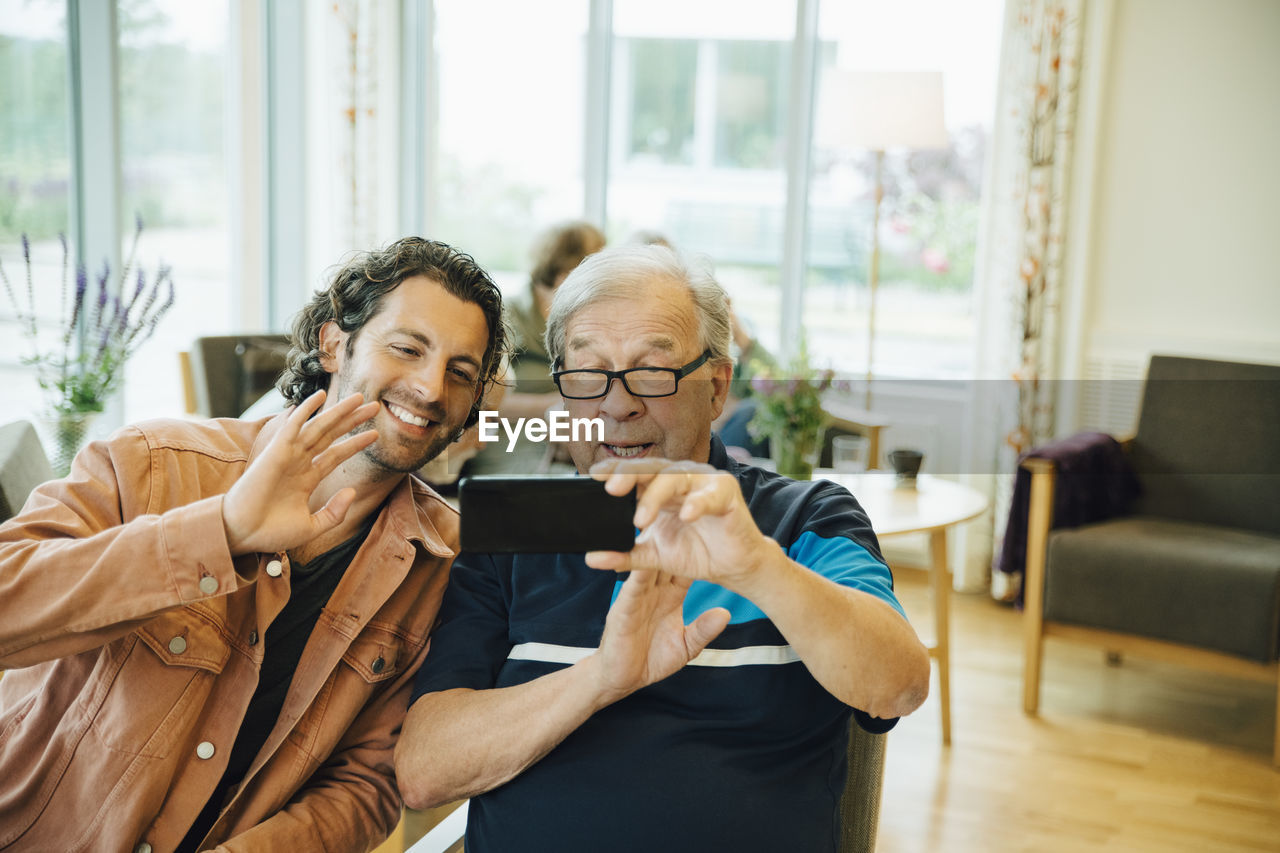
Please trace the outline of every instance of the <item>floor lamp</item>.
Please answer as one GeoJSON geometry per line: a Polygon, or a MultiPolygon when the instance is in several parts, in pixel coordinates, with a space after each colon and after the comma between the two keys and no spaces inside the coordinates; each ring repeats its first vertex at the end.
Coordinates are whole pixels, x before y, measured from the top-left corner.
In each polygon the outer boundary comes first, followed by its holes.
{"type": "Polygon", "coordinates": [[[879,233],[880,211],[883,194],[883,168],[885,149],[898,147],[914,149],[945,148],[949,143],[943,118],[942,72],[872,72],[833,70],[824,78],[820,142],[830,148],[869,150],[874,153],[874,201],[868,281],[869,293],[865,408],[870,409],[872,397],[873,360],[879,275],[879,233]]]}

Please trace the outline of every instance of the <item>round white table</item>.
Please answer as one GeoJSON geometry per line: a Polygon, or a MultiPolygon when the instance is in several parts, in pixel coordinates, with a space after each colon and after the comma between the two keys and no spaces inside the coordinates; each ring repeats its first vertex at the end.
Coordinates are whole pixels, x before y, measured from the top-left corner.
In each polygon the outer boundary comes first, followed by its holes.
{"type": "Polygon", "coordinates": [[[972,488],[928,475],[919,475],[914,489],[897,486],[895,474],[875,471],[856,474],[838,473],[830,469],[817,469],[813,477],[831,480],[847,487],[865,510],[878,537],[915,533],[928,533],[930,554],[929,569],[934,601],[935,641],[928,651],[938,662],[942,733],[943,744],[951,743],[949,656],[949,596],[952,586],[947,550],[947,531],[952,527],[981,515],[989,505],[986,497],[972,488]]]}

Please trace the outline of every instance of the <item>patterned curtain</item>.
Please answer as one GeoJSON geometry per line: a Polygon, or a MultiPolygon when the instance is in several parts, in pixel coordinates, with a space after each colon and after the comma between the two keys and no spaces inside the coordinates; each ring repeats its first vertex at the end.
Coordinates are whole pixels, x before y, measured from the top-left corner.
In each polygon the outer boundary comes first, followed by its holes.
{"type": "Polygon", "coordinates": [[[1020,0],[1013,37],[1025,52],[1025,75],[1018,82],[1013,108],[1020,140],[1014,187],[1015,203],[1021,212],[1020,256],[1013,285],[1017,295],[1019,358],[1013,377],[1018,389],[1017,426],[1008,434],[1008,443],[1015,456],[1052,437],[1055,403],[1052,380],[1057,378],[1057,347],[1068,186],[1074,137],[1081,42],[1080,15],[1082,0],[1020,0]]]}
{"type": "MultiPolygon", "coordinates": [[[[985,374],[1013,380],[982,384],[992,386],[980,434],[993,436],[992,459],[996,473],[1011,474],[1020,454],[1053,436],[1058,368],[1058,342],[1069,185],[1076,116],[1076,99],[1082,51],[1081,15],[1087,0],[1009,0],[1002,55],[1000,93],[992,214],[985,238],[990,242],[986,274],[992,306],[991,338],[984,352],[985,374]]],[[[995,535],[1002,535],[1012,490],[1012,477],[995,477],[993,485],[995,535]]],[[[992,574],[992,596],[1009,602],[1018,596],[1021,575],[992,574]]]]}
{"type": "Polygon", "coordinates": [[[332,120],[335,192],[334,227],[338,245],[351,249],[372,247],[377,234],[378,162],[378,59],[379,37],[377,0],[335,0],[329,10],[331,21],[326,30],[327,54],[332,57],[332,91],[337,93],[332,120]]]}

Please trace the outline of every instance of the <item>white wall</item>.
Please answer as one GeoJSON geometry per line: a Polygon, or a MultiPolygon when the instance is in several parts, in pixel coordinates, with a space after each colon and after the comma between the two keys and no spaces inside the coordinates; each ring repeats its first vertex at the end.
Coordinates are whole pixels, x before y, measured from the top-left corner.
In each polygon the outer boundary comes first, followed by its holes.
{"type": "Polygon", "coordinates": [[[1280,3],[1275,0],[1116,0],[1094,6],[1113,13],[1101,98],[1089,234],[1089,251],[1083,309],[1084,360],[1136,358],[1142,365],[1153,351],[1280,362],[1280,3]]]}

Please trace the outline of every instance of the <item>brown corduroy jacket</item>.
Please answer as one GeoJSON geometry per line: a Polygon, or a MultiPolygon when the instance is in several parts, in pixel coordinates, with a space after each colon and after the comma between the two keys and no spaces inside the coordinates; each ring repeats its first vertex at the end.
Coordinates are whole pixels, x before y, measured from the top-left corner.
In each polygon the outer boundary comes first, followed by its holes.
{"type": "MultiPolygon", "coordinates": [[[[289,598],[290,562],[284,553],[231,558],[221,517],[222,498],[281,422],[277,420],[159,421],[127,428],[81,452],[68,478],[40,486],[17,517],[0,526],[0,710],[0,850],[171,850],[181,840],[217,785],[258,678],[266,629],[289,598]]],[[[386,836],[397,822],[401,802],[394,780],[393,753],[416,670],[421,664],[457,543],[457,515],[436,493],[408,476],[394,491],[321,615],[299,663],[278,721],[202,846],[227,851],[315,850],[364,852],[386,836]]]]}

